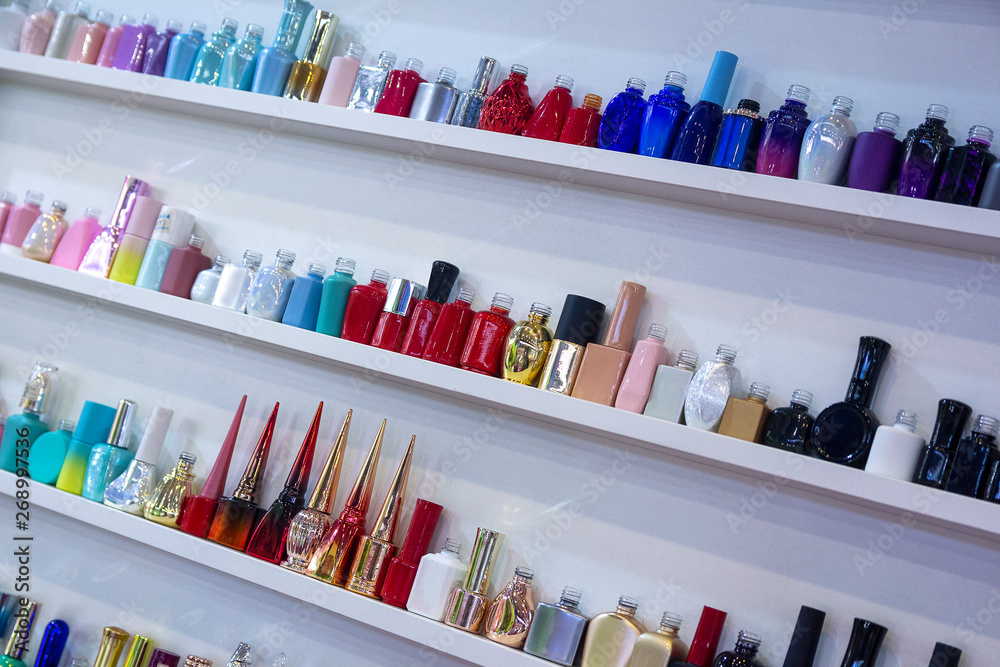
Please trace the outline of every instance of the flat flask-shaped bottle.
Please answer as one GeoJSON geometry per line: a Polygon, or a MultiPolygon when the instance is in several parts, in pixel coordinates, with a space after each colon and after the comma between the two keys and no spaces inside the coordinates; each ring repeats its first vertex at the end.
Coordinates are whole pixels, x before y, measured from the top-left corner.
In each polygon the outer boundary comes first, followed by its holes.
{"type": "Polygon", "coordinates": [[[682,417],[687,390],[691,380],[697,369],[698,358],[696,353],[688,350],[680,350],[675,366],[660,365],[656,370],[651,390],[643,414],[670,422],[679,423],[682,417]]]}
{"type": "Polygon", "coordinates": [[[509,134],[517,134],[521,132],[530,118],[534,109],[526,83],[528,67],[514,63],[511,67],[509,75],[486,100],[483,104],[478,125],[479,129],[509,134]]]}
{"type": "Polygon", "coordinates": [[[507,585],[494,599],[487,612],[485,622],[485,633],[488,639],[515,648],[522,648],[534,616],[535,606],[531,585],[534,574],[530,568],[518,566],[512,579],[507,585]]]}
{"type": "Polygon", "coordinates": [[[809,442],[814,421],[808,412],[813,400],[813,393],[800,389],[795,389],[792,394],[790,405],[774,410],[767,419],[762,436],[759,442],[765,445],[805,455],[809,442]]]}
{"type": "Polygon", "coordinates": [[[835,185],[841,185],[846,177],[849,162],[857,133],[856,127],[850,116],[853,106],[853,100],[843,96],[839,96],[834,99],[830,113],[818,117],[809,125],[803,138],[798,165],[798,180],[835,185]]]}
{"type": "Polygon", "coordinates": [[[454,112],[459,94],[454,85],[457,74],[455,70],[444,66],[439,72],[438,79],[434,82],[425,81],[418,84],[412,98],[411,107],[407,115],[411,118],[446,124],[450,122],[451,117],[454,112]]]}
{"type": "Polygon", "coordinates": [[[847,186],[851,188],[875,192],[886,192],[894,179],[898,177],[898,166],[902,144],[896,137],[900,122],[899,116],[889,112],[882,112],[877,115],[874,128],[871,132],[862,132],[858,134],[848,167],[847,186]]]}
{"type": "Polygon", "coordinates": [[[675,661],[683,661],[687,654],[687,647],[678,635],[682,622],[682,617],[667,611],[662,615],[659,627],[652,631],[648,631],[640,636],[636,641],[628,667],[665,667],[675,661]]]}
{"type": "Polygon", "coordinates": [[[445,545],[439,553],[428,553],[421,558],[406,605],[408,610],[419,615],[443,622],[449,597],[454,589],[462,584],[469,565],[460,558],[461,541],[446,539],[445,545]]]}
{"type": "Polygon", "coordinates": [[[810,123],[806,109],[811,92],[806,86],[792,85],[782,106],[770,113],[765,123],[757,158],[756,173],[771,175],[787,178],[796,178],[803,137],[810,123]]]}
{"type": "Polygon", "coordinates": [[[571,666],[578,651],[588,620],[581,612],[579,608],[581,593],[577,588],[565,587],[558,603],[542,603],[538,605],[524,645],[524,652],[567,667],[571,666]]]}
{"type": "Polygon", "coordinates": [[[712,663],[713,667],[755,667],[759,664],[756,659],[762,639],[756,634],[741,630],[738,635],[734,649],[720,654],[712,663]]]}
{"type": "Polygon", "coordinates": [[[251,250],[246,250],[243,256],[242,265],[238,266],[231,263],[223,267],[215,292],[212,298],[212,305],[239,312],[245,312],[249,291],[262,261],[262,255],[258,252],[251,250]]]}
{"type": "Polygon", "coordinates": [[[934,197],[948,149],[955,144],[955,139],[949,134],[945,124],[948,114],[948,109],[945,105],[933,104],[928,107],[925,121],[919,126],[909,131],[903,141],[896,194],[921,199],[929,199],[934,197]]]}
{"type": "Polygon", "coordinates": [[[533,303],[527,320],[519,322],[511,329],[506,338],[501,372],[504,379],[530,386],[536,386],[553,338],[551,330],[546,326],[552,309],[545,304],[533,303]]]}
{"type": "Polygon", "coordinates": [[[470,308],[476,294],[472,289],[463,286],[459,288],[456,298],[450,303],[443,305],[422,353],[422,358],[438,363],[454,367],[458,365],[460,356],[475,312],[470,308]]]}
{"type": "Polygon", "coordinates": [[[347,103],[347,108],[369,112],[373,112],[375,107],[382,95],[389,73],[393,68],[397,59],[397,55],[389,51],[381,51],[375,66],[363,66],[359,67],[356,78],[347,103]]]}
{"type": "Polygon", "coordinates": [[[101,210],[94,206],[88,206],[83,217],[75,222],[62,237],[55,249],[49,263],[55,266],[59,266],[76,271],[84,255],[91,244],[100,234],[103,228],[100,223],[101,210]]]}
{"type": "Polygon", "coordinates": [[[214,260],[212,267],[201,272],[197,276],[191,289],[190,297],[192,301],[207,304],[211,304],[218,287],[223,270],[231,263],[230,259],[222,255],[217,255],[214,260]]]}
{"type": "Polygon", "coordinates": [[[917,466],[925,445],[924,439],[914,433],[917,417],[915,413],[905,410],[899,410],[894,425],[881,425],[876,431],[865,467],[866,471],[882,476],[908,481],[912,478],[913,473],[917,466]]]}
{"type": "Polygon", "coordinates": [[[282,323],[312,331],[316,329],[317,318],[322,296],[323,284],[327,269],[321,264],[314,262],[309,265],[306,275],[296,279],[292,287],[286,308],[282,318],[282,323]]]}
{"type": "Polygon", "coordinates": [[[750,385],[747,398],[736,398],[731,396],[728,401],[718,429],[718,433],[751,442],[759,442],[767,420],[771,412],[767,405],[770,389],[766,384],[755,382],[750,385]]]}
{"type": "Polygon", "coordinates": [[[690,383],[685,400],[684,413],[685,423],[692,427],[713,432],[717,431],[730,396],[740,393],[741,376],[739,370],[733,365],[737,353],[734,347],[723,344],[718,347],[715,359],[704,363],[694,375],[690,383]]]}
{"type": "Polygon", "coordinates": [[[980,198],[987,175],[991,167],[996,161],[996,156],[991,153],[990,146],[993,139],[993,132],[990,128],[980,125],[974,125],[969,129],[968,141],[965,146],[950,148],[946,156],[935,198],[938,201],[968,206],[977,206],[980,198]]]}
{"type": "Polygon", "coordinates": [[[635,152],[639,141],[640,130],[646,105],[643,95],[646,83],[641,79],[634,77],[628,80],[624,91],[614,96],[608,103],[603,114],[598,134],[598,148],[627,153],[635,152]]]}
{"type": "Polygon", "coordinates": [[[195,478],[193,469],[197,457],[187,452],[182,452],[175,467],[161,480],[151,494],[143,509],[143,513],[146,519],[171,527],[176,528],[181,509],[186,499],[194,495],[193,483],[195,478]]]}
{"type": "Polygon", "coordinates": [[[355,342],[369,344],[388,295],[388,283],[390,278],[388,272],[380,269],[374,269],[369,284],[365,285],[357,285],[350,289],[344,310],[341,338],[355,342]]]}
{"type": "Polygon", "coordinates": [[[687,76],[680,72],[668,71],[662,89],[649,97],[644,110],[639,133],[638,154],[654,157],[665,158],[670,155],[677,132],[690,110],[690,104],[684,99],[684,89],[687,83],[687,76]]]}
{"type": "Polygon", "coordinates": [[[54,201],[49,212],[35,220],[24,239],[21,248],[25,257],[47,263],[51,258],[58,244],[69,227],[63,216],[68,208],[64,202],[54,201]]]}
{"type": "Polygon", "coordinates": [[[645,627],[634,617],[638,607],[638,601],[628,596],[621,596],[615,611],[598,614],[589,623],[585,637],[581,663],[581,667],[627,667],[631,658],[634,645],[639,636],[646,632],[645,627]]]}
{"type": "Polygon", "coordinates": [[[201,252],[205,241],[202,237],[192,234],[188,240],[186,247],[177,247],[172,250],[159,287],[160,292],[184,298],[189,300],[192,287],[199,273],[212,266],[212,260],[201,252]]]}
{"type": "Polygon", "coordinates": [[[496,377],[500,377],[505,341],[515,322],[508,316],[514,301],[511,296],[498,292],[494,296],[490,310],[478,312],[472,319],[459,362],[463,369],[496,377]]]}
{"type": "Polygon", "coordinates": [[[292,270],[296,255],[288,250],[279,250],[277,254],[273,265],[261,268],[257,273],[249,291],[246,306],[246,312],[250,315],[273,321],[280,321],[286,308],[295,279],[295,275],[292,270]]]}
{"type": "Polygon", "coordinates": [[[955,451],[964,431],[965,425],[972,413],[971,407],[957,400],[944,398],[939,401],[936,422],[930,439],[913,474],[912,482],[935,488],[942,489],[947,481],[955,451]]]}

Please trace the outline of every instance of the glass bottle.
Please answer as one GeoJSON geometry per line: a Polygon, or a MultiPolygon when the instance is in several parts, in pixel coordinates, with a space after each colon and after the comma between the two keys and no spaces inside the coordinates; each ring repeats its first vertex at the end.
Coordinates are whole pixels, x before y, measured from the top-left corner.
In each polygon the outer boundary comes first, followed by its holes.
{"type": "Polygon", "coordinates": [[[122,31],[118,47],[111,67],[120,70],[135,72],[141,72],[146,51],[146,43],[149,36],[155,34],[158,21],[158,17],[152,14],[145,14],[142,24],[125,26],[122,31]]]}
{"type": "Polygon", "coordinates": [[[928,107],[925,122],[908,132],[902,146],[901,159],[896,194],[921,199],[930,199],[934,197],[948,149],[955,144],[954,138],[949,134],[945,124],[948,114],[948,109],[945,105],[933,104],[928,107]]]}
{"type": "Polygon", "coordinates": [[[200,20],[193,20],[188,32],[178,34],[172,39],[164,69],[164,77],[181,80],[190,80],[195,61],[204,41],[204,37],[208,26],[200,20]]]}
{"type": "Polygon", "coordinates": [[[159,289],[161,293],[171,294],[189,300],[192,287],[199,273],[211,267],[213,261],[202,252],[204,242],[201,236],[191,234],[186,247],[177,247],[172,250],[159,289]]]}
{"type": "Polygon", "coordinates": [[[973,497],[984,498],[988,490],[988,474],[993,464],[1000,456],[996,448],[996,437],[1000,424],[997,419],[984,415],[979,415],[972,429],[971,435],[959,442],[954,455],[952,465],[944,489],[950,492],[973,497]]]}
{"type": "Polygon", "coordinates": [[[809,87],[793,84],[789,89],[784,104],[769,114],[765,123],[757,158],[756,173],[796,179],[803,137],[810,123],[806,109],[811,93],[809,87]]]}
{"type": "Polygon", "coordinates": [[[227,662],[226,667],[251,667],[254,661],[254,652],[252,646],[243,642],[239,642],[237,647],[229,661],[227,662]]]}
{"type": "Polygon", "coordinates": [[[461,287],[454,301],[443,306],[423,351],[422,358],[453,367],[459,366],[459,359],[475,313],[470,308],[475,296],[475,291],[467,287],[461,287]]]}
{"type": "Polygon", "coordinates": [[[171,527],[177,528],[177,519],[185,499],[194,494],[193,483],[195,476],[193,470],[196,460],[196,456],[186,452],[182,452],[175,467],[161,480],[151,494],[144,507],[143,513],[146,519],[171,527]]]}
{"type": "Polygon", "coordinates": [[[91,6],[86,2],[77,2],[73,11],[66,10],[59,12],[52,29],[51,35],[45,50],[45,56],[61,59],[66,59],[78,28],[88,23],[91,6]]]}
{"type": "Polygon", "coordinates": [[[257,273],[249,290],[246,305],[246,312],[250,315],[273,321],[281,321],[296,277],[292,270],[295,259],[295,253],[280,248],[277,253],[273,265],[261,268],[257,273]]]}
{"type": "Polygon", "coordinates": [[[917,417],[915,413],[899,409],[893,426],[881,425],[876,431],[865,467],[866,471],[882,476],[908,481],[912,479],[913,473],[917,466],[925,444],[925,440],[914,433],[917,417]]]}
{"type": "Polygon", "coordinates": [[[586,633],[580,667],[627,667],[635,642],[641,634],[646,633],[646,628],[634,617],[638,607],[638,601],[628,596],[620,596],[616,611],[597,614],[590,620],[586,633]]]}
{"type": "Polygon", "coordinates": [[[100,223],[101,210],[94,206],[88,206],[83,217],[75,222],[67,231],[57,245],[49,262],[52,266],[59,266],[76,271],[84,255],[91,244],[99,235],[103,228],[100,223]]]}
{"type": "Polygon", "coordinates": [[[331,12],[317,9],[314,15],[313,26],[301,58],[293,64],[288,76],[283,95],[286,99],[292,99],[316,103],[321,92],[332,53],[332,48],[335,31],[339,23],[339,17],[331,12]]]}
{"type": "Polygon", "coordinates": [[[665,158],[670,155],[678,131],[690,110],[690,104],[685,101],[684,94],[687,78],[683,73],[676,71],[669,71],[666,76],[663,87],[659,92],[650,96],[643,113],[638,140],[638,154],[647,156],[665,158]]]}
{"type": "Polygon", "coordinates": [[[680,423],[689,384],[697,368],[698,358],[696,353],[688,350],[680,350],[675,366],[660,365],[657,369],[646,405],[643,414],[659,419],[676,423],[680,423]]]}
{"type": "Polygon", "coordinates": [[[29,449],[38,437],[50,430],[40,417],[46,412],[58,373],[57,368],[38,360],[35,365],[24,388],[20,404],[22,414],[7,416],[3,436],[0,440],[0,468],[9,472],[14,472],[23,466],[28,453],[19,450],[29,449]]]}
{"type": "Polygon", "coordinates": [[[326,275],[326,268],[321,264],[314,262],[309,265],[306,275],[296,279],[292,287],[287,306],[281,321],[285,324],[313,331],[315,330],[322,296],[324,279],[326,275]]]}
{"type": "Polygon", "coordinates": [[[501,365],[506,338],[514,324],[509,315],[513,302],[513,298],[503,293],[497,292],[494,296],[490,309],[476,314],[472,319],[459,361],[460,366],[464,369],[499,378],[501,371],[501,365]]]}
{"type": "Polygon", "coordinates": [[[473,85],[468,91],[461,94],[458,99],[450,123],[455,125],[472,128],[477,128],[480,120],[482,108],[498,71],[498,63],[494,58],[483,56],[479,61],[473,80],[473,85]]]}
{"type": "Polygon", "coordinates": [[[284,0],[284,5],[272,46],[261,49],[259,53],[252,86],[252,92],[274,96],[283,96],[292,67],[297,60],[296,53],[306,19],[313,8],[312,4],[303,0],[284,0]]]}
{"type": "MultiPolygon", "coordinates": [[[[34,667],[59,667],[69,637],[70,631],[68,624],[64,620],[56,619],[47,624],[38,647],[34,667]]],[[[2,662],[0,657],[0,664],[11,664],[2,662]]]]}
{"type": "Polygon", "coordinates": [[[19,49],[20,36],[29,11],[30,4],[28,0],[13,0],[9,6],[0,8],[0,49],[5,49],[15,51],[19,49]]]}
{"type": "Polygon", "coordinates": [[[183,24],[175,19],[169,19],[164,30],[149,34],[146,39],[145,52],[143,59],[142,73],[155,76],[163,76],[169,51],[173,38],[178,35],[183,28],[183,24]]]}
{"type": "Polygon", "coordinates": [[[455,109],[459,94],[454,85],[457,74],[455,70],[444,66],[440,71],[436,82],[426,82],[419,83],[414,94],[410,109],[407,115],[411,118],[433,122],[448,124],[455,109]]]}
{"type": "Polygon", "coordinates": [[[447,625],[475,634],[479,634],[490,600],[486,595],[496,560],[505,536],[500,533],[480,527],[477,531],[476,541],[473,545],[469,567],[463,582],[452,591],[449,597],[444,620],[447,625]]]}
{"type": "Polygon", "coordinates": [[[43,193],[29,190],[23,204],[15,207],[9,212],[0,241],[0,253],[18,257],[23,256],[22,244],[38,217],[42,215],[40,205],[43,200],[43,193]]]}
{"type": "Polygon", "coordinates": [[[805,455],[810,439],[814,421],[809,412],[813,399],[813,394],[807,390],[797,389],[792,392],[791,402],[789,406],[776,409],[768,417],[760,443],[769,446],[805,455]]]}
{"type": "Polygon", "coordinates": [[[236,20],[228,17],[223,19],[221,26],[199,49],[194,62],[190,78],[191,82],[217,86],[221,73],[222,63],[227,50],[235,43],[238,24],[236,20]]]}
{"type": "Polygon", "coordinates": [[[444,506],[418,497],[415,503],[405,538],[398,554],[391,559],[385,569],[384,580],[380,593],[383,602],[401,608],[405,607],[411,591],[420,559],[428,553],[430,543],[439,521],[444,506]]]}
{"type": "Polygon", "coordinates": [[[58,14],[59,4],[56,0],[47,0],[43,9],[27,17],[23,24],[20,40],[19,52],[37,55],[43,55],[48,43],[58,14]]]}
{"type": "Polygon", "coordinates": [[[588,93],[585,97],[580,107],[572,108],[568,111],[565,122],[559,137],[558,142],[589,147],[596,147],[598,134],[602,119],[601,108],[603,100],[600,96],[588,93]]]}
{"type": "Polygon", "coordinates": [[[374,269],[369,285],[357,285],[350,290],[344,311],[341,335],[343,339],[365,344],[369,344],[381,312],[384,307],[388,294],[387,284],[390,278],[388,272],[380,269],[374,269]]]}
{"type": "Polygon", "coordinates": [[[984,181],[978,207],[994,210],[1000,210],[1000,161],[996,161],[988,171],[984,181]]]}
{"type": "Polygon", "coordinates": [[[444,620],[448,600],[451,593],[455,588],[461,585],[468,569],[468,563],[462,560],[460,556],[461,541],[448,538],[440,553],[427,553],[420,560],[406,607],[411,612],[440,622],[444,620]]]}
{"type": "Polygon", "coordinates": [[[245,312],[249,291],[262,261],[261,253],[251,250],[246,250],[243,255],[242,266],[237,266],[230,263],[223,268],[217,287],[212,299],[212,305],[239,312],[245,312]]]}
{"type": "Polygon", "coordinates": [[[427,288],[423,297],[415,306],[400,352],[408,356],[421,357],[424,352],[437,320],[460,274],[460,268],[450,263],[438,260],[432,264],[427,288]]]}
{"type": "Polygon", "coordinates": [[[82,490],[83,497],[98,503],[103,503],[105,491],[109,483],[124,473],[134,455],[129,449],[131,438],[131,427],[136,405],[133,401],[123,399],[119,402],[111,430],[105,444],[98,444],[91,449],[82,490]]]}
{"type": "Polygon", "coordinates": [[[535,607],[531,585],[534,573],[530,568],[518,566],[511,581],[507,585],[494,599],[487,612],[485,623],[485,633],[487,638],[495,642],[514,648],[523,648],[534,615],[535,607]]]}
{"type": "Polygon", "coordinates": [[[510,74],[484,102],[482,108],[478,125],[479,129],[509,134],[517,134],[521,132],[532,114],[534,109],[525,80],[529,69],[523,65],[513,64],[510,70],[510,74]]]}
{"type": "Polygon", "coordinates": [[[142,515],[146,503],[151,496],[157,481],[156,466],[173,412],[156,405],[152,412],[135,455],[124,472],[109,483],[104,496],[104,504],[119,510],[138,515],[142,515]]]}
{"type": "Polygon", "coordinates": [[[608,103],[603,115],[598,132],[598,148],[627,153],[635,152],[639,141],[640,127],[642,123],[646,105],[643,95],[646,83],[641,79],[633,77],[628,80],[624,91],[615,95],[608,103]]]}
{"type": "Polygon", "coordinates": [[[1,237],[7,221],[10,214],[16,207],[16,195],[9,191],[3,191],[0,195],[0,235],[1,237]]]}
{"type": "Polygon", "coordinates": [[[393,68],[397,59],[397,55],[389,51],[381,51],[375,66],[360,66],[346,107],[367,112],[372,112],[382,95],[389,73],[393,68]]]}
{"type": "Polygon", "coordinates": [[[379,100],[374,109],[375,113],[399,116],[408,116],[413,104],[414,97],[419,85],[426,82],[421,75],[423,64],[418,58],[409,58],[405,64],[405,69],[394,69],[389,72],[386,82],[379,100]]]}
{"type": "Polygon", "coordinates": [[[742,630],[738,634],[734,649],[720,654],[713,663],[713,667],[755,667],[760,664],[755,660],[761,643],[761,638],[755,634],[742,630]]]}
{"type": "Polygon", "coordinates": [[[659,627],[653,631],[648,631],[640,636],[636,641],[628,667],[664,667],[675,661],[683,661],[687,653],[687,647],[679,637],[678,632],[682,623],[682,617],[667,611],[662,615],[659,627]]]}
{"type": "Polygon", "coordinates": [[[114,14],[105,10],[99,10],[94,21],[80,26],[77,30],[66,59],[71,62],[78,62],[92,65],[96,64],[105,39],[114,20],[114,14]]]}
{"type": "Polygon", "coordinates": [[[990,151],[990,145],[993,139],[993,132],[990,128],[980,125],[974,125],[969,129],[968,142],[965,146],[949,148],[945,158],[939,183],[935,196],[936,200],[960,205],[977,206],[988,173],[996,158],[990,151]]]}
{"type": "Polygon", "coordinates": [[[854,146],[848,169],[847,186],[851,188],[875,192],[887,192],[893,179],[897,177],[899,160],[902,144],[896,137],[900,122],[899,116],[889,112],[882,112],[877,115],[873,131],[859,133],[854,146]]]}
{"type": "Polygon", "coordinates": [[[956,647],[945,644],[941,642],[936,642],[928,667],[959,667],[962,654],[962,650],[956,647]]]}
{"type": "Polygon", "coordinates": [[[501,374],[504,379],[530,386],[536,386],[553,338],[552,331],[546,326],[552,309],[547,305],[535,302],[531,306],[528,319],[517,323],[509,332],[505,340],[501,374]]]}
{"type": "Polygon", "coordinates": [[[206,304],[211,304],[219,285],[220,279],[224,268],[232,263],[230,259],[220,254],[215,257],[212,267],[200,272],[197,276],[191,289],[190,296],[190,300],[206,304]]]}
{"type": "Polygon", "coordinates": [[[24,256],[28,258],[43,262],[49,262],[57,246],[69,227],[63,216],[67,209],[66,204],[60,201],[53,201],[50,210],[47,214],[38,217],[34,222],[26,235],[21,247],[24,256]]]}
{"type": "MultiPolygon", "coordinates": [[[[606,309],[604,303],[576,294],[569,294],[565,299],[538,385],[543,390],[564,395],[571,395],[575,386],[585,354],[589,345],[596,342],[604,320],[606,309]]],[[[625,348],[625,341],[621,341],[621,347],[625,348]]]]}
{"type": "Polygon", "coordinates": [[[343,257],[338,257],[334,271],[324,279],[316,326],[316,332],[340,338],[341,334],[345,309],[350,292],[357,284],[353,277],[356,265],[355,260],[343,257]]]}
{"type": "Polygon", "coordinates": [[[101,67],[111,68],[113,64],[125,28],[129,26],[134,26],[139,24],[139,19],[127,14],[123,14],[120,19],[118,24],[107,31],[95,64],[101,67]]]}
{"type": "Polygon", "coordinates": [[[736,109],[731,109],[724,112],[718,136],[709,161],[709,165],[735,170],[751,172],[755,171],[760,140],[764,125],[763,119],[759,114],[760,106],[757,101],[750,99],[741,99],[736,109]]]}
{"type": "Polygon", "coordinates": [[[570,587],[564,587],[558,603],[542,603],[537,606],[533,620],[529,630],[523,650],[527,653],[567,667],[572,666],[588,620],[579,609],[581,594],[580,590],[570,587]]]}
{"type": "Polygon", "coordinates": [[[716,141],[723,115],[723,108],[735,70],[738,59],[734,54],[717,50],[699,101],[694,105],[678,131],[670,157],[674,160],[698,164],[707,164],[716,141]]]}
{"type": "Polygon", "coordinates": [[[740,391],[741,377],[739,370],[733,365],[737,354],[736,348],[723,344],[718,347],[715,359],[704,363],[691,379],[685,399],[684,410],[685,423],[695,428],[714,432],[718,430],[726,406],[731,395],[740,391]]]}
{"type": "Polygon", "coordinates": [[[349,43],[343,56],[336,56],[332,59],[317,103],[343,108],[347,107],[361,64],[365,51],[364,45],[354,42],[349,43]]]}
{"type": "Polygon", "coordinates": [[[943,489],[949,474],[954,453],[964,432],[965,425],[972,413],[971,407],[955,399],[943,399],[939,401],[936,423],[930,439],[913,474],[912,482],[923,485],[943,489]]]}
{"type": "MultiPolygon", "coordinates": [[[[181,658],[180,656],[164,649],[157,648],[152,651],[148,667],[179,667],[181,658]]],[[[189,663],[186,661],[184,667],[212,667],[209,660],[206,665],[202,658],[194,656],[188,656],[188,661],[193,658],[197,661],[203,661],[203,662],[193,662],[189,663]]],[[[90,667],[89,664],[84,667],[90,667]]]]}
{"type": "MultiPolygon", "coordinates": [[[[58,429],[41,434],[32,444],[28,455],[27,470],[29,477],[34,481],[54,486],[57,480],[71,443],[73,432],[76,426],[75,422],[68,420],[60,420],[58,429]]],[[[0,428],[0,438],[3,432],[0,428]]]]}
{"type": "Polygon", "coordinates": [[[850,116],[854,102],[849,97],[839,96],[834,98],[830,113],[817,117],[807,129],[803,138],[798,167],[798,180],[835,185],[841,185],[846,177],[849,162],[857,133],[856,127],[850,116]]]}
{"type": "Polygon", "coordinates": [[[558,141],[568,113],[572,106],[572,97],[573,79],[563,75],[557,75],[552,89],[545,95],[520,134],[524,136],[552,141],[558,141]]]}
{"type": "Polygon", "coordinates": [[[867,620],[855,617],[848,646],[840,667],[875,667],[882,643],[887,632],[887,628],[867,620]]]}
{"type": "Polygon", "coordinates": [[[762,433],[771,411],[767,406],[770,389],[768,385],[754,381],[750,386],[747,398],[743,399],[731,397],[729,398],[718,429],[718,433],[751,442],[758,442],[761,438],[762,433]]]}
{"type": "Polygon", "coordinates": [[[264,30],[261,26],[252,23],[247,25],[244,37],[232,44],[226,51],[221,67],[218,85],[222,87],[247,91],[251,89],[264,30]]]}
{"type": "Polygon", "coordinates": [[[370,343],[374,347],[395,352],[399,352],[410,325],[411,318],[417,302],[421,300],[425,287],[414,282],[399,278],[393,278],[388,286],[385,304],[374,329],[370,343]]]}
{"type": "Polygon", "coordinates": [[[659,368],[667,363],[668,351],[664,344],[668,331],[666,327],[658,324],[650,324],[646,338],[637,342],[619,388],[614,407],[636,413],[640,413],[644,411],[651,392],[654,378],[659,368]]]}

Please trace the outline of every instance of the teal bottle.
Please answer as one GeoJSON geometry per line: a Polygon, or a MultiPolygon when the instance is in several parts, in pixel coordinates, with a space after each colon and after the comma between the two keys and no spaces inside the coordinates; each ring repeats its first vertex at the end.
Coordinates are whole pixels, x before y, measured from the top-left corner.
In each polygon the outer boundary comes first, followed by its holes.
{"type": "Polygon", "coordinates": [[[257,24],[248,24],[244,37],[229,47],[224,58],[218,85],[222,87],[250,91],[252,84],[264,29],[257,24]]]}
{"type": "Polygon", "coordinates": [[[358,284],[353,278],[356,262],[352,259],[342,257],[337,259],[334,273],[330,274],[323,282],[322,292],[315,331],[336,337],[341,337],[344,315],[349,294],[352,288],[358,284]]]}
{"type": "Polygon", "coordinates": [[[131,433],[131,427],[136,405],[133,401],[122,399],[119,403],[111,430],[106,443],[95,445],[91,451],[83,484],[82,497],[102,504],[107,485],[123,473],[135,454],[128,449],[131,433]]]}
{"type": "Polygon", "coordinates": [[[61,420],[58,429],[42,434],[32,445],[28,459],[28,473],[30,478],[41,483],[52,485],[57,481],[72,440],[72,435],[75,428],[75,423],[69,420],[61,420]]]}
{"type": "Polygon", "coordinates": [[[113,426],[116,411],[114,407],[86,400],[83,407],[56,481],[56,488],[77,495],[81,495],[91,451],[95,445],[106,442],[113,426]]]}
{"type": "Polygon", "coordinates": [[[222,64],[228,49],[235,43],[238,24],[236,20],[231,18],[224,18],[219,30],[213,34],[212,38],[201,46],[196,57],[190,79],[191,82],[217,86],[221,75],[222,64]]]}
{"type": "Polygon", "coordinates": [[[293,64],[297,61],[296,52],[306,19],[313,7],[311,3],[301,0],[284,0],[284,9],[280,18],[273,46],[262,49],[259,56],[252,86],[252,92],[282,97],[293,64]]]}
{"type": "Polygon", "coordinates": [[[205,23],[195,19],[191,24],[190,30],[186,33],[175,35],[171,41],[163,77],[188,81],[191,76],[196,58],[200,49],[204,42],[204,37],[207,27],[205,23]]]}
{"type": "Polygon", "coordinates": [[[37,438],[51,430],[41,419],[41,415],[45,412],[47,397],[51,394],[58,369],[42,362],[36,362],[24,390],[20,403],[23,412],[7,418],[0,445],[0,469],[15,473],[19,467],[24,467],[31,447],[37,438]]]}
{"type": "Polygon", "coordinates": [[[293,285],[285,311],[282,318],[282,323],[315,332],[320,307],[326,270],[323,265],[316,263],[311,263],[305,276],[297,278],[293,285]]]}

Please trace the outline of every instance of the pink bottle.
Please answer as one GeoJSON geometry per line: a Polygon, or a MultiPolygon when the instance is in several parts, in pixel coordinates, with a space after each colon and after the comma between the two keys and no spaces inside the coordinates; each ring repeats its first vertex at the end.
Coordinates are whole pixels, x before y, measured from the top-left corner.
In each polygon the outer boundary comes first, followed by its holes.
{"type": "Polygon", "coordinates": [[[658,366],[667,364],[668,351],[664,344],[667,332],[666,326],[651,323],[646,338],[637,343],[622,380],[614,407],[636,413],[642,413],[648,400],[658,366]]]}
{"type": "Polygon", "coordinates": [[[78,28],[66,59],[72,62],[79,62],[92,65],[96,63],[105,39],[113,19],[113,13],[100,9],[94,22],[82,25],[78,28]]]}
{"type": "Polygon", "coordinates": [[[347,48],[345,55],[332,58],[318,103],[345,108],[350,98],[365,50],[365,46],[351,41],[347,48]]]}
{"type": "Polygon", "coordinates": [[[101,210],[94,206],[89,206],[86,210],[84,217],[74,223],[66,233],[56,248],[49,263],[72,270],[77,270],[84,255],[92,243],[102,231],[102,227],[99,221],[101,210]]]}
{"type": "Polygon", "coordinates": [[[147,37],[151,34],[155,33],[159,18],[151,14],[145,14],[142,25],[125,25],[120,35],[118,47],[111,66],[115,69],[141,73],[145,57],[147,37]]]}
{"type": "Polygon", "coordinates": [[[105,36],[99,55],[95,64],[99,66],[109,68],[113,65],[125,26],[134,25],[138,23],[137,19],[126,14],[121,17],[121,22],[116,26],[108,30],[105,36]]]}
{"type": "Polygon", "coordinates": [[[13,192],[5,191],[0,196],[0,237],[1,239],[9,215],[16,206],[16,197],[13,192]]]}
{"type": "Polygon", "coordinates": [[[30,15],[24,23],[21,34],[19,51],[26,53],[31,53],[37,55],[43,55],[48,44],[57,17],[59,6],[57,0],[48,0],[44,9],[40,12],[30,15]]]}
{"type": "Polygon", "coordinates": [[[35,221],[41,214],[40,205],[43,199],[43,193],[28,190],[24,205],[16,207],[9,213],[0,242],[0,253],[11,256],[22,257],[21,245],[35,221]]]}
{"type": "Polygon", "coordinates": [[[203,240],[200,236],[192,234],[186,247],[173,249],[164,274],[159,291],[186,299],[190,299],[190,292],[198,273],[212,267],[213,260],[202,253],[203,240]]]}

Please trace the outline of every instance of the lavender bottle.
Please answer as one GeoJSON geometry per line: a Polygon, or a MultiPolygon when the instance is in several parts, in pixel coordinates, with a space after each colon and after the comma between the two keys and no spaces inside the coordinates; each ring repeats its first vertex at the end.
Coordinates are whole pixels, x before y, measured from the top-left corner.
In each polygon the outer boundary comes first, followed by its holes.
{"type": "Polygon", "coordinates": [[[902,144],[896,137],[900,121],[899,115],[888,112],[882,112],[877,115],[873,131],[858,133],[848,170],[847,184],[850,188],[876,192],[886,192],[897,174],[899,158],[902,144]]]}
{"type": "Polygon", "coordinates": [[[757,159],[756,173],[789,178],[797,178],[799,156],[804,135],[810,123],[806,109],[811,92],[809,88],[799,85],[792,85],[789,89],[785,102],[780,108],[770,113],[765,124],[757,159]]]}
{"type": "Polygon", "coordinates": [[[939,201],[969,206],[977,206],[989,168],[996,162],[996,157],[990,151],[990,145],[993,139],[993,132],[990,128],[980,125],[974,125],[969,129],[968,143],[961,147],[953,147],[949,150],[945,159],[935,199],[939,201]]]}
{"type": "Polygon", "coordinates": [[[928,108],[925,122],[908,132],[903,144],[899,176],[896,194],[921,199],[933,198],[940,177],[945,155],[948,148],[954,145],[954,138],[950,136],[945,125],[949,109],[944,105],[932,104],[928,108]]]}

